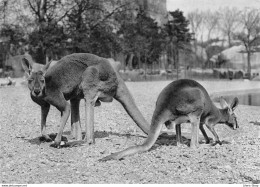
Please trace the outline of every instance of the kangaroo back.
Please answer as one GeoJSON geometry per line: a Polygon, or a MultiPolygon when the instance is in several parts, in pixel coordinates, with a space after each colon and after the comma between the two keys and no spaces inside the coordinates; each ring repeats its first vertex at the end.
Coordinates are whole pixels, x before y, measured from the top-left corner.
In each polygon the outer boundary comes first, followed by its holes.
{"type": "Polygon", "coordinates": [[[185,115],[198,109],[202,110],[205,112],[209,112],[211,109],[213,104],[207,92],[204,87],[197,82],[193,80],[185,79],[181,79],[171,83],[163,89],[161,93],[159,95],[156,104],[156,111],[161,112],[159,111],[168,110],[174,115],[181,115],[181,114],[185,115]]]}
{"type": "Polygon", "coordinates": [[[87,68],[94,66],[98,68],[100,72],[98,72],[100,80],[104,81],[109,80],[112,78],[116,78],[116,75],[112,67],[109,63],[107,59],[99,57],[95,55],[86,53],[77,53],[68,55],[59,60],[50,70],[46,72],[45,77],[46,82],[48,82],[48,90],[59,89],[65,95],[79,89],[80,84],[82,80],[82,77],[87,68]]]}

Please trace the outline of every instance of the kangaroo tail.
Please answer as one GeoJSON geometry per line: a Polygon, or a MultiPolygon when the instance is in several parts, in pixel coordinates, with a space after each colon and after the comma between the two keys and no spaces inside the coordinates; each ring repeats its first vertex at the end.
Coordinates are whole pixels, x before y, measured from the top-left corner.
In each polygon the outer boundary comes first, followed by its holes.
{"type": "Polygon", "coordinates": [[[115,99],[121,103],[126,111],[134,121],[141,129],[145,134],[148,134],[149,132],[150,126],[149,124],[145,119],[138,108],[137,107],[132,96],[129,91],[122,79],[120,77],[119,82],[116,95],[115,94],[115,99]]]}

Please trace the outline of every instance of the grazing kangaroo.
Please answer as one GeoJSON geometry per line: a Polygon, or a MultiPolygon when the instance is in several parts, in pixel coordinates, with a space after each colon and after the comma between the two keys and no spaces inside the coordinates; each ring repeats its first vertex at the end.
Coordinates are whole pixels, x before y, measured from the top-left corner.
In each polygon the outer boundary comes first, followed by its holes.
{"type": "Polygon", "coordinates": [[[77,111],[73,121],[79,121],[79,111],[78,111],[80,99],[85,99],[85,114],[86,118],[85,125],[86,135],[83,141],[80,141],[75,144],[87,143],[89,144],[94,143],[94,106],[99,106],[103,102],[112,102],[113,98],[120,102],[128,113],[141,129],[144,133],[148,134],[149,130],[149,125],[140,112],[133,99],[124,82],[116,70],[114,70],[107,59],[99,57],[95,55],[86,53],[76,53],[74,54],[68,55],[59,60],[55,65],[48,69],[49,64],[45,66],[45,71],[31,72],[29,64],[26,59],[23,59],[23,65],[26,72],[30,75],[28,81],[29,86],[32,95],[43,100],[42,109],[43,120],[47,116],[50,104],[56,107],[62,113],[60,124],[60,128],[54,142],[51,146],[58,148],[60,147],[62,133],[70,113],[70,105],[66,100],[71,100],[71,108],[73,108],[77,111]]]}
{"type": "Polygon", "coordinates": [[[217,134],[214,129],[214,126],[218,123],[224,123],[228,126],[235,130],[238,126],[235,114],[233,112],[238,104],[238,100],[236,97],[230,107],[222,98],[221,103],[224,107],[223,109],[218,109],[213,103],[204,87],[194,80],[182,79],[170,83],[167,87],[163,89],[158,98],[156,103],[156,107],[153,114],[151,124],[150,131],[146,140],[142,145],[134,146],[127,149],[110,155],[99,160],[101,161],[105,161],[113,159],[118,159],[132,154],[146,151],[150,149],[157,139],[163,124],[166,124],[167,128],[171,127],[171,122],[175,122],[176,126],[177,141],[180,142],[181,140],[181,130],[180,125],[181,123],[190,122],[192,125],[192,131],[191,142],[190,146],[193,148],[198,146],[198,129],[200,128],[205,139],[206,139],[206,143],[209,143],[209,139],[203,127],[204,122],[208,129],[212,132],[215,137],[216,142],[220,142],[217,134]]]}

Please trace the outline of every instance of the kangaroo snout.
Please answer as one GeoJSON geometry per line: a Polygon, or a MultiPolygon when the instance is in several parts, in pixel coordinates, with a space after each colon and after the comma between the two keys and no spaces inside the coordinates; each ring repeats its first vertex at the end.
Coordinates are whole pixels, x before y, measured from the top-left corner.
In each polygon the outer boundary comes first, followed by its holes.
{"type": "Polygon", "coordinates": [[[40,90],[34,90],[35,95],[39,95],[40,94],[40,90]]]}
{"type": "Polygon", "coordinates": [[[32,93],[34,96],[40,96],[41,94],[41,89],[34,89],[32,93]]]}

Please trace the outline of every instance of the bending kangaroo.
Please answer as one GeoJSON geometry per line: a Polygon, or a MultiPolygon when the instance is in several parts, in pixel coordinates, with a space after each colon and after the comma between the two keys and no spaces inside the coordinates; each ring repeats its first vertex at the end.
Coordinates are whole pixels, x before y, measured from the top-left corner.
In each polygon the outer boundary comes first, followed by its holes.
{"type": "Polygon", "coordinates": [[[112,102],[113,98],[114,98],[121,103],[127,112],[144,133],[148,134],[149,130],[149,125],[140,112],[120,75],[112,67],[107,59],[99,57],[95,55],[86,53],[77,53],[75,54],[67,55],[61,59],[54,65],[48,69],[50,63],[46,65],[44,69],[45,71],[31,72],[29,64],[27,60],[23,58],[23,65],[26,72],[30,75],[28,79],[28,84],[31,91],[31,95],[43,101],[42,108],[42,120],[46,119],[49,109],[50,104],[56,107],[62,113],[60,124],[60,128],[54,142],[51,146],[58,148],[60,147],[62,133],[70,113],[70,105],[66,100],[71,100],[71,107],[77,112],[71,117],[76,126],[80,126],[79,121],[79,107],[80,99],[85,99],[85,112],[86,118],[85,125],[86,135],[83,141],[76,142],[78,143],[87,143],[89,144],[94,143],[94,106],[99,106],[103,102],[112,102]]]}
{"type": "Polygon", "coordinates": [[[217,134],[214,129],[214,126],[218,123],[224,123],[228,126],[235,130],[238,126],[235,114],[233,112],[238,104],[238,100],[236,97],[230,107],[227,104],[224,100],[221,101],[225,108],[219,109],[214,105],[204,87],[194,80],[182,79],[173,82],[163,89],[158,98],[156,103],[156,107],[153,115],[151,124],[150,131],[146,140],[142,145],[134,146],[122,151],[115,153],[103,158],[99,161],[105,161],[113,159],[119,159],[123,157],[137,153],[146,151],[150,149],[157,139],[163,124],[165,124],[168,129],[173,121],[176,125],[177,142],[181,142],[181,132],[180,125],[181,123],[190,122],[192,125],[192,134],[190,147],[194,147],[198,146],[198,129],[200,128],[205,139],[207,143],[209,143],[209,139],[203,127],[204,122],[207,127],[213,134],[215,136],[216,142],[220,142],[217,134]]]}

